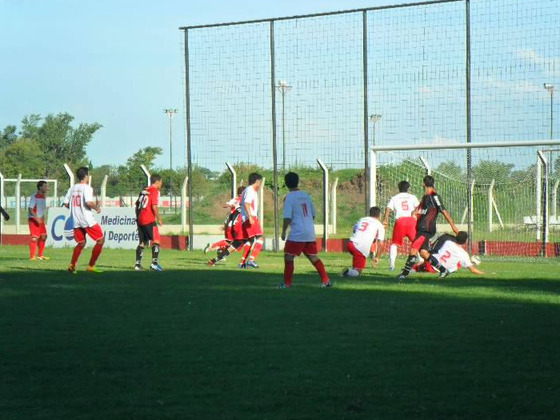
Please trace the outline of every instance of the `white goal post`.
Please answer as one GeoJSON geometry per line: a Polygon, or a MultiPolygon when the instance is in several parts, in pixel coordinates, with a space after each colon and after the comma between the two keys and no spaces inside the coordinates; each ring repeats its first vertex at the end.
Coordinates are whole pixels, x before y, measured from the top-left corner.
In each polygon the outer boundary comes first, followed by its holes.
{"type": "Polygon", "coordinates": [[[375,146],[370,149],[369,186],[370,206],[385,206],[390,196],[396,193],[396,186],[399,181],[406,180],[410,182],[414,193],[423,195],[421,178],[427,174],[433,175],[436,181],[436,187],[445,203],[452,207],[452,213],[457,225],[469,233],[469,252],[505,255],[543,256],[557,254],[560,241],[560,221],[557,217],[557,193],[560,177],[560,171],[555,170],[555,163],[548,160],[546,154],[553,151],[551,147],[560,145],[560,140],[536,140],[532,141],[509,141],[478,143],[415,144],[375,146]]]}

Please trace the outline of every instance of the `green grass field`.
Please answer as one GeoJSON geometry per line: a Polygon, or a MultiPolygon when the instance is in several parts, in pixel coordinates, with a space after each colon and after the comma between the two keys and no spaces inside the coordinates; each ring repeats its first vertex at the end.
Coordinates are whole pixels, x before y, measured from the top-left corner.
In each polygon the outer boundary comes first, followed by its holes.
{"type": "MultiPolygon", "coordinates": [[[[415,275],[407,284],[396,284],[384,260],[380,268],[357,280],[340,279],[338,274],[350,259],[337,253],[323,257],[335,283],[333,289],[323,289],[307,261],[298,259],[293,289],[280,290],[282,255],[262,255],[260,270],[242,271],[236,270],[237,255],[221,267],[205,268],[206,255],[162,250],[161,261],[167,271],[159,273],[130,271],[134,252],[104,250],[98,266],[108,271],[101,275],[70,275],[64,271],[70,257],[70,250],[49,250],[51,262],[28,262],[25,247],[1,247],[0,252],[0,419],[427,419],[557,419],[560,407],[560,279],[558,261],[483,261],[481,268],[490,274],[477,278],[466,272],[439,281],[432,275],[415,275]]],[[[80,264],[85,267],[90,250],[85,251],[80,264]]]]}

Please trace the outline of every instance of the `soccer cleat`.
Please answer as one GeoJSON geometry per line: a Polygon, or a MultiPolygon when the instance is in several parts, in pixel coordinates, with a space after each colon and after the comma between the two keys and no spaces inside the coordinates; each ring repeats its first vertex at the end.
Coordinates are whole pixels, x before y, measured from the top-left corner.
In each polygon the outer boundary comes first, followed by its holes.
{"type": "Polygon", "coordinates": [[[216,260],[214,259],[211,260],[206,263],[207,266],[212,267],[216,265],[216,260]]]}
{"type": "Polygon", "coordinates": [[[209,252],[211,244],[209,243],[208,242],[203,251],[206,255],[209,252]]]}
{"type": "Polygon", "coordinates": [[[31,257],[30,256],[29,261],[37,261],[40,260],[36,257],[31,257]]]}
{"type": "Polygon", "coordinates": [[[91,273],[100,274],[105,272],[99,269],[95,266],[88,266],[86,272],[91,273]]]}
{"type": "Polygon", "coordinates": [[[247,269],[248,267],[255,268],[259,268],[258,264],[254,261],[253,260],[246,263],[247,269]]]}
{"type": "Polygon", "coordinates": [[[247,268],[247,264],[245,263],[240,263],[238,266],[238,268],[242,269],[246,269],[247,268]]]}
{"type": "Polygon", "coordinates": [[[286,289],[291,287],[291,286],[284,283],[282,283],[277,287],[280,289],[286,289]]]}
{"type": "Polygon", "coordinates": [[[389,271],[395,271],[395,267],[391,267],[390,266],[389,271]]]}
{"type": "Polygon", "coordinates": [[[341,272],[340,276],[343,277],[347,277],[348,275],[348,273],[349,269],[347,268],[342,272],[341,272]]]}
{"type": "Polygon", "coordinates": [[[134,269],[136,271],[143,271],[143,267],[139,264],[135,264],[134,269]]]}
{"type": "Polygon", "coordinates": [[[150,265],[150,269],[153,271],[164,271],[162,267],[162,266],[157,263],[153,263],[150,265]]]}
{"type": "Polygon", "coordinates": [[[400,282],[406,280],[407,276],[405,276],[405,275],[401,273],[401,274],[397,276],[396,280],[398,281],[396,282],[400,282]]]}
{"type": "Polygon", "coordinates": [[[37,256],[37,259],[40,260],[45,261],[49,261],[50,259],[50,257],[44,256],[37,256]]]}
{"type": "Polygon", "coordinates": [[[69,273],[73,274],[77,274],[77,273],[76,269],[74,265],[70,264],[67,269],[69,273]]]}
{"type": "Polygon", "coordinates": [[[330,281],[326,283],[323,283],[321,287],[324,288],[332,288],[332,284],[330,281]]]}
{"type": "Polygon", "coordinates": [[[440,272],[438,279],[442,279],[450,275],[451,274],[448,270],[444,269],[440,272]]]}

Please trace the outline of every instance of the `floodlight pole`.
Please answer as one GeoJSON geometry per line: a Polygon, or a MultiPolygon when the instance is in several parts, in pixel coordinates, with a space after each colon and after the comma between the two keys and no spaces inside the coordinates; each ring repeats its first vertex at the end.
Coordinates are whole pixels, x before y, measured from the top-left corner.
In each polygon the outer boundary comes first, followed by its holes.
{"type": "Polygon", "coordinates": [[[285,97],[288,92],[293,88],[285,81],[280,80],[276,86],[276,89],[281,93],[282,97],[282,169],[284,173],[286,170],[286,140],[285,133],[286,135],[285,116],[285,97]]]}
{"type": "Polygon", "coordinates": [[[166,113],[169,117],[169,157],[170,161],[169,165],[170,173],[170,188],[171,192],[173,190],[172,177],[172,168],[173,170],[172,159],[173,154],[172,151],[172,143],[173,135],[172,124],[173,116],[178,113],[177,109],[172,108],[170,109],[164,109],[164,113],[166,113]]]}

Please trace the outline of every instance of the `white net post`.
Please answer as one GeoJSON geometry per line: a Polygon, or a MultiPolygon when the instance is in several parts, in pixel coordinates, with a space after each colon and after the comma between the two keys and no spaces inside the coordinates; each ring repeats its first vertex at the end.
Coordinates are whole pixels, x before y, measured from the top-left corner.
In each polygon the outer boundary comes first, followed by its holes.
{"type": "Polygon", "coordinates": [[[323,173],[323,209],[323,252],[328,252],[328,204],[329,172],[328,168],[321,159],[317,159],[317,162],[321,169],[323,173]]]}
{"type": "Polygon", "coordinates": [[[21,187],[22,175],[23,174],[19,173],[16,181],[15,194],[15,202],[16,206],[15,217],[15,230],[16,234],[20,234],[21,212],[21,187]]]}

